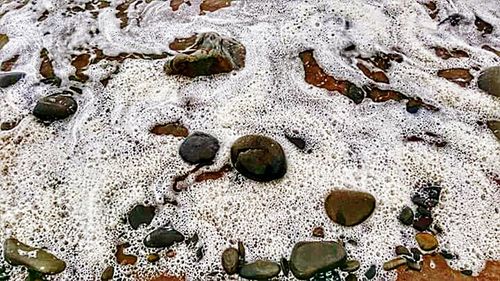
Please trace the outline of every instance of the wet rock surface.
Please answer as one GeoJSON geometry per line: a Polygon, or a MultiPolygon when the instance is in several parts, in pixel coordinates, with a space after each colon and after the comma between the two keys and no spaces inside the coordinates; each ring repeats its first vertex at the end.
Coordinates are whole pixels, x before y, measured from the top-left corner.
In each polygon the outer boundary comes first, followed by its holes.
{"type": "Polygon", "coordinates": [[[10,238],[5,240],[3,245],[4,257],[6,261],[12,265],[22,265],[27,267],[32,270],[45,274],[51,275],[60,273],[66,269],[66,263],[50,253],[42,249],[29,246],[21,242],[14,238],[10,238]]]}
{"type": "Polygon", "coordinates": [[[200,132],[195,132],[185,139],[185,141],[180,145],[179,153],[183,160],[191,164],[203,164],[211,162],[215,157],[218,151],[220,146],[218,140],[214,137],[208,134],[200,132]]]}
{"type": "Polygon", "coordinates": [[[40,99],[33,110],[33,115],[43,121],[49,122],[64,119],[74,114],[77,110],[78,106],[76,101],[70,96],[69,92],[65,93],[51,95],[40,99]]]}
{"type": "Polygon", "coordinates": [[[15,84],[23,78],[25,77],[25,73],[21,72],[0,72],[0,88],[6,88],[15,84]]]}
{"type": "Polygon", "coordinates": [[[246,51],[244,46],[239,42],[231,38],[223,37],[216,33],[211,32],[209,33],[201,33],[196,35],[196,41],[180,53],[167,61],[164,67],[165,72],[170,75],[181,75],[189,77],[204,76],[230,72],[234,70],[238,70],[244,67],[246,51]]]}
{"type": "Polygon", "coordinates": [[[480,75],[478,79],[478,87],[482,90],[493,96],[500,97],[500,66],[494,66],[496,67],[491,67],[484,70],[480,75]]]}
{"type": "Polygon", "coordinates": [[[286,174],[287,168],[287,164],[285,154],[280,144],[268,137],[260,135],[248,135],[242,137],[235,141],[231,148],[231,160],[236,170],[246,177],[256,181],[263,182],[271,181],[281,178],[286,174]]]}
{"type": "Polygon", "coordinates": [[[279,265],[275,262],[264,260],[260,260],[243,265],[239,271],[239,275],[244,278],[252,280],[266,280],[278,276],[281,270],[279,265]]]}
{"type": "Polygon", "coordinates": [[[179,232],[174,229],[169,229],[164,227],[160,227],[147,235],[143,242],[146,247],[151,248],[164,248],[172,246],[176,243],[184,241],[185,237],[179,232]]]}
{"type": "Polygon", "coordinates": [[[371,215],[375,208],[375,198],[369,193],[347,190],[335,190],[328,195],[325,201],[324,207],[329,218],[336,223],[346,226],[354,226],[359,224],[366,220],[371,215]]]}
{"type": "Polygon", "coordinates": [[[342,265],[345,261],[346,257],[346,253],[343,247],[339,244],[335,242],[299,242],[294,247],[292,251],[289,263],[291,271],[295,277],[301,280],[306,280],[312,277],[317,273],[334,269],[342,265]]]}

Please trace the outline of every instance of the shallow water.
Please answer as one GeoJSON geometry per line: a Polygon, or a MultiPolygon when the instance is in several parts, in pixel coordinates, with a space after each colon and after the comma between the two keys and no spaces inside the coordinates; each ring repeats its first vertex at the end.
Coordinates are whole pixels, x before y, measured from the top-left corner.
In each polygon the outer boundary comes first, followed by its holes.
{"type": "MultiPolygon", "coordinates": [[[[295,242],[318,239],[311,236],[313,227],[323,226],[326,240],[354,239],[358,245],[345,244],[349,257],[361,261],[361,273],[394,257],[395,245],[415,246],[414,228],[401,226],[396,217],[419,185],[431,182],[443,187],[443,196],[433,216],[444,231],[438,238],[442,247],[461,257],[449,263],[455,268],[480,272],[486,260],[500,260],[500,214],[494,209],[500,205],[500,143],[486,126],[477,123],[500,118],[500,100],[477,89],[476,80],[481,69],[499,64],[500,57],[481,46],[500,48],[500,11],[497,0],[438,1],[438,18],[431,19],[428,8],[416,1],[335,0],[315,1],[235,1],[231,6],[200,16],[199,0],[195,0],[173,12],[168,1],[129,1],[127,25],[117,17],[117,7],[124,1],[111,1],[110,6],[85,12],[84,1],[39,1],[3,1],[0,7],[0,34],[8,34],[9,42],[0,50],[0,63],[20,54],[13,70],[27,72],[25,80],[0,91],[0,120],[21,120],[14,129],[0,132],[0,241],[12,236],[29,244],[47,248],[68,263],[68,269],[50,280],[97,280],[106,266],[115,264],[115,245],[130,242],[126,252],[140,257],[136,266],[115,266],[116,275],[132,281],[142,274],[160,272],[186,274],[188,280],[216,280],[206,274],[221,271],[220,254],[233,241],[244,241],[248,260],[263,258],[277,261],[283,256],[288,257],[295,242]],[[192,169],[177,153],[182,138],[152,135],[149,129],[157,124],[179,121],[192,131],[204,131],[217,137],[222,145],[214,164],[201,170],[216,171],[228,162],[230,145],[241,135],[258,133],[273,137],[284,147],[289,167],[283,180],[262,184],[245,179],[234,171],[217,180],[194,183],[194,177],[187,177],[188,190],[176,193],[172,190],[172,179],[192,169]],[[100,48],[108,57],[128,53],[156,54],[173,53],[168,46],[175,38],[209,31],[234,38],[246,46],[246,67],[233,73],[192,79],[168,76],[162,71],[166,59],[101,60],[84,71],[90,79],[83,85],[68,78],[76,71],[71,64],[72,56],[100,48]],[[379,52],[400,54],[404,58],[386,71],[391,84],[380,87],[396,90],[410,97],[419,97],[440,111],[421,110],[416,114],[407,113],[404,102],[390,101],[378,104],[367,98],[358,106],[345,96],[306,84],[299,53],[313,48],[316,60],[328,74],[361,86],[372,83],[356,66],[357,56],[370,57],[379,52]],[[75,85],[84,91],[75,96],[80,108],[72,118],[45,126],[30,114],[38,98],[61,91],[57,86],[40,83],[40,50],[47,48],[63,90],[75,85]],[[331,223],[323,209],[324,198],[335,187],[371,192],[378,201],[374,214],[365,223],[348,229],[331,223]],[[196,248],[182,244],[175,247],[176,257],[163,259],[156,264],[148,264],[144,257],[151,252],[142,245],[143,236],[167,222],[188,237],[198,233],[205,257],[197,263],[196,248]],[[134,230],[122,222],[129,210],[137,203],[158,205],[160,209],[150,226],[134,230]],[[466,89],[437,75],[439,69],[466,68],[475,77],[466,89]],[[432,47],[466,50],[470,57],[444,60],[436,56],[432,47]],[[407,142],[407,136],[425,136],[425,132],[436,134],[447,143],[443,148],[424,142],[407,142]],[[308,154],[299,150],[284,137],[293,132],[307,141],[308,154]],[[475,14],[494,27],[492,34],[482,34],[474,25],[475,14]],[[455,12],[465,16],[460,25],[439,22],[455,12]],[[354,43],[356,51],[342,51],[354,43]],[[177,207],[164,202],[175,198],[177,207]],[[106,86],[99,81],[111,77],[106,86]],[[70,9],[78,4],[84,11],[70,9]]],[[[395,280],[395,272],[380,272],[375,280],[395,280]]],[[[13,268],[11,280],[24,280],[22,268],[13,268]]]]}

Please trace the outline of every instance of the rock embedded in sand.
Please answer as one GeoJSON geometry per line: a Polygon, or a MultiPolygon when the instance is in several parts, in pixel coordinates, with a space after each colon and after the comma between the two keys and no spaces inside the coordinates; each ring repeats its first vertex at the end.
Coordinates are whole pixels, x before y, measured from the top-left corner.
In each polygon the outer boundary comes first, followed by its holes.
{"type": "Polygon", "coordinates": [[[480,75],[478,79],[478,87],[491,95],[498,97],[500,97],[500,66],[494,66],[496,67],[491,67],[484,70],[480,75]]]}
{"type": "Polygon", "coordinates": [[[2,72],[4,73],[0,73],[0,88],[6,88],[12,85],[13,85],[25,77],[25,73],[21,72],[2,72]]]}
{"type": "Polygon", "coordinates": [[[233,248],[228,248],[223,252],[222,257],[222,266],[224,270],[227,274],[232,275],[238,272],[239,262],[239,253],[237,249],[233,248]]]}
{"type": "Polygon", "coordinates": [[[214,137],[208,134],[200,132],[195,132],[185,139],[181,146],[180,145],[179,153],[183,160],[191,164],[201,164],[210,163],[215,157],[218,151],[220,146],[218,140],[214,137]]]}
{"type": "Polygon", "coordinates": [[[251,280],[267,280],[272,278],[278,276],[281,270],[279,265],[275,262],[264,260],[259,260],[242,266],[239,271],[239,275],[244,278],[251,280]]]}
{"type": "Polygon", "coordinates": [[[181,75],[190,77],[205,76],[222,73],[226,73],[243,68],[245,64],[246,49],[241,43],[231,38],[223,37],[216,33],[210,32],[197,34],[196,40],[193,44],[183,51],[167,61],[164,67],[165,72],[170,75],[181,75]]]}
{"type": "Polygon", "coordinates": [[[153,219],[155,215],[155,207],[151,206],[137,205],[128,213],[128,219],[129,223],[133,229],[138,229],[140,225],[145,224],[146,226],[150,224],[153,219]]]}
{"type": "Polygon", "coordinates": [[[47,121],[49,122],[64,119],[72,115],[76,112],[78,107],[77,103],[69,94],[69,92],[63,92],[63,93],[51,95],[43,98],[39,100],[33,111],[33,115],[43,121],[47,121]]]}
{"type": "Polygon", "coordinates": [[[417,233],[415,237],[418,244],[421,249],[425,251],[431,251],[437,248],[438,246],[438,242],[434,235],[433,235],[429,233],[417,233]]]}
{"type": "Polygon", "coordinates": [[[174,229],[169,229],[164,227],[160,227],[147,235],[143,242],[146,247],[151,248],[164,248],[172,246],[176,243],[184,241],[185,237],[181,233],[174,229]]]}
{"type": "Polygon", "coordinates": [[[274,140],[268,137],[260,135],[246,135],[236,140],[231,148],[231,160],[234,166],[242,175],[255,181],[264,182],[270,181],[281,178],[286,174],[287,168],[286,156],[280,144],[274,140]]]}
{"type": "Polygon", "coordinates": [[[50,253],[42,249],[36,248],[26,245],[14,238],[10,238],[5,241],[3,247],[4,257],[7,262],[12,265],[22,265],[27,267],[32,270],[45,274],[51,275],[61,273],[66,267],[66,263],[50,253]]]}
{"type": "Polygon", "coordinates": [[[333,242],[299,242],[294,247],[291,254],[289,265],[292,272],[295,277],[300,280],[306,280],[312,277],[317,273],[332,270],[342,265],[345,261],[346,257],[346,253],[343,247],[339,243],[333,242]]]}
{"type": "Polygon", "coordinates": [[[359,224],[366,220],[371,215],[375,208],[375,198],[369,193],[347,190],[333,190],[326,199],[324,205],[327,214],[332,221],[345,226],[354,226],[359,224]]]}

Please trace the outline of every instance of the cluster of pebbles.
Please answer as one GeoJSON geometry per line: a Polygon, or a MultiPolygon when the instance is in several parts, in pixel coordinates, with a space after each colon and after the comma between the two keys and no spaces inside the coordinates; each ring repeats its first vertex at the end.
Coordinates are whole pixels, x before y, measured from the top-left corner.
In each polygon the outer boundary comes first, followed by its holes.
{"type": "MultiPolygon", "coordinates": [[[[351,281],[358,280],[355,273],[360,267],[360,262],[347,259],[348,254],[341,243],[333,241],[302,241],[295,244],[288,258],[280,257],[274,261],[261,259],[246,261],[244,242],[238,242],[238,248],[228,248],[221,253],[222,268],[229,275],[237,274],[241,277],[252,280],[264,280],[271,279],[280,275],[289,276],[290,272],[298,280],[320,280],[326,274],[330,274],[330,280],[341,280],[337,270],[349,273],[344,280],[351,281]]],[[[230,72],[244,67],[245,49],[243,45],[234,39],[222,37],[215,33],[202,33],[197,35],[194,42],[178,54],[167,60],[164,70],[167,74],[191,77],[211,75],[230,72]]],[[[440,247],[435,235],[443,231],[433,222],[432,209],[438,204],[441,191],[439,186],[430,185],[418,189],[412,200],[416,207],[416,211],[407,205],[402,209],[398,218],[403,225],[411,226],[419,232],[414,236],[420,248],[409,249],[403,246],[396,246],[396,258],[383,264],[383,270],[391,270],[404,265],[413,270],[421,270],[422,255],[434,252],[440,247]]],[[[287,172],[287,160],[282,146],[275,140],[266,136],[254,134],[242,136],[231,145],[230,156],[232,165],[241,175],[258,182],[267,182],[281,179],[287,172]]],[[[324,211],[332,222],[348,227],[353,227],[362,223],[369,218],[376,208],[376,198],[369,193],[344,189],[335,189],[330,192],[324,201],[324,211]]],[[[5,260],[13,266],[22,265],[32,271],[45,275],[58,274],[66,268],[65,262],[45,250],[29,246],[12,237],[4,241],[3,250],[5,260]]],[[[186,137],[179,149],[179,155],[186,162],[193,165],[210,165],[216,157],[221,144],[214,136],[201,132],[195,132],[187,136],[187,131],[168,126],[153,129],[159,134],[170,132],[174,135],[186,137]]],[[[39,100],[31,113],[46,124],[70,117],[78,110],[78,104],[72,96],[72,92],[65,91],[57,94],[50,95],[39,100]]],[[[164,249],[185,241],[186,237],[178,231],[168,226],[162,226],[149,233],[143,240],[144,247],[151,249],[164,249]]],[[[496,97],[500,97],[500,66],[484,69],[478,80],[479,88],[496,97]]],[[[128,214],[128,222],[134,231],[144,225],[149,225],[155,216],[156,208],[152,206],[136,205],[128,214]]],[[[25,77],[25,72],[1,72],[0,77],[0,87],[6,88],[16,83],[25,77]]],[[[109,267],[102,273],[102,280],[111,280],[113,276],[113,267],[109,267]]],[[[367,280],[376,276],[376,265],[371,265],[364,276],[367,280]]],[[[498,138],[499,121],[492,120],[487,124],[498,138]]],[[[117,258],[120,265],[129,263],[126,258],[121,262],[123,247],[119,247],[117,258]]],[[[158,255],[153,254],[148,257],[148,261],[153,262],[159,259],[158,255]]],[[[289,138],[293,142],[300,147],[304,144],[289,138]]],[[[315,236],[322,236],[318,229],[315,236]]],[[[355,89],[350,84],[349,89],[355,89]]]]}

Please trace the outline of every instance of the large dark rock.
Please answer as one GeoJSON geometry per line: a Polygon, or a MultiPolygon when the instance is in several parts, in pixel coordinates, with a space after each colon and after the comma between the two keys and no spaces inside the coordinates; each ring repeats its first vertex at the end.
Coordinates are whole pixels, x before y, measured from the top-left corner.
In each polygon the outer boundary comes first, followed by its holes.
{"type": "Polygon", "coordinates": [[[0,87],[2,88],[6,88],[12,85],[13,85],[23,78],[25,77],[25,73],[21,72],[0,72],[0,87]]]}
{"type": "Polygon", "coordinates": [[[251,280],[267,280],[272,278],[278,276],[281,270],[279,265],[275,262],[264,260],[259,260],[252,263],[246,264],[242,266],[239,272],[239,275],[244,278],[251,280]]]}
{"type": "Polygon", "coordinates": [[[299,242],[294,247],[290,259],[289,265],[292,272],[295,277],[301,280],[306,280],[312,277],[317,273],[332,270],[342,265],[346,259],[346,253],[343,247],[339,243],[333,242],[299,242]]]}
{"type": "Polygon", "coordinates": [[[491,67],[484,70],[480,75],[478,79],[478,87],[491,95],[498,97],[500,97],[500,66],[494,66],[496,67],[491,67]]]}
{"type": "Polygon", "coordinates": [[[195,132],[185,139],[181,146],[180,145],[179,153],[183,160],[191,164],[209,163],[214,159],[219,149],[219,143],[217,139],[211,135],[200,132],[195,132]]]}
{"type": "Polygon", "coordinates": [[[43,98],[39,100],[33,111],[33,115],[42,120],[43,121],[53,121],[57,120],[64,119],[74,114],[77,110],[78,106],[76,101],[70,96],[68,92],[62,92],[64,93],[51,95],[43,98]]]}
{"type": "Polygon", "coordinates": [[[176,243],[184,241],[185,237],[179,232],[174,229],[170,229],[161,227],[147,235],[143,242],[146,247],[151,248],[164,248],[172,246],[176,243]]]}
{"type": "Polygon", "coordinates": [[[281,178],[285,175],[287,168],[286,158],[281,145],[272,139],[261,135],[248,135],[240,138],[231,146],[231,161],[237,170],[246,177],[256,181],[265,182],[281,178]]]}
{"type": "Polygon", "coordinates": [[[375,208],[375,198],[370,194],[362,192],[347,190],[335,190],[329,194],[325,201],[325,209],[327,214],[332,221],[345,226],[353,226],[361,223],[367,219],[371,215],[375,208]]]}
{"type": "Polygon", "coordinates": [[[216,33],[210,32],[197,34],[195,43],[172,58],[167,61],[164,67],[166,73],[172,75],[182,75],[190,77],[213,75],[213,74],[226,73],[243,68],[245,64],[245,57],[246,51],[244,46],[239,42],[231,38],[223,37],[216,33]]]}
{"type": "Polygon", "coordinates": [[[4,256],[5,260],[12,265],[22,265],[27,267],[30,269],[41,273],[50,275],[62,272],[66,267],[66,263],[50,253],[42,249],[36,248],[26,245],[14,238],[10,238],[5,241],[3,246],[4,256]]]}

